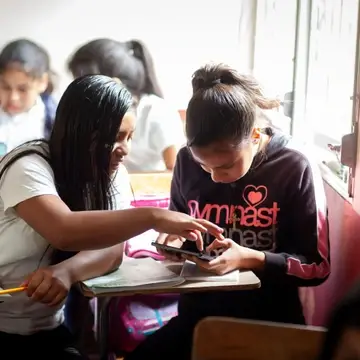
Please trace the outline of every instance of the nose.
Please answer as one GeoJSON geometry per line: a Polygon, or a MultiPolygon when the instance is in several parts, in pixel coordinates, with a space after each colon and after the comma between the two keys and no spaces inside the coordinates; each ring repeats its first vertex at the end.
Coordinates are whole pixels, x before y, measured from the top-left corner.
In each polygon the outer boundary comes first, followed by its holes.
{"type": "Polygon", "coordinates": [[[218,172],[212,170],[211,173],[211,177],[213,182],[218,183],[220,183],[224,181],[224,176],[218,172]]]}
{"type": "Polygon", "coordinates": [[[15,102],[19,101],[20,97],[18,92],[16,91],[11,91],[10,96],[10,100],[11,102],[15,102]]]}
{"type": "Polygon", "coordinates": [[[124,141],[125,142],[120,142],[115,144],[114,148],[114,152],[119,156],[126,156],[128,155],[130,146],[129,146],[128,142],[124,141]]]}

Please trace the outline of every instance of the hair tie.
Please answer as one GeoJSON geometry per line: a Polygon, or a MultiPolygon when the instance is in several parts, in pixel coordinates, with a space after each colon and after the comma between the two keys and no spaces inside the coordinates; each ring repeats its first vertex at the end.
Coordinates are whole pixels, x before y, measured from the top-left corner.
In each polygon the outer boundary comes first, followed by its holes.
{"type": "Polygon", "coordinates": [[[221,83],[221,79],[219,78],[214,80],[210,83],[213,85],[220,84],[221,83]]]}

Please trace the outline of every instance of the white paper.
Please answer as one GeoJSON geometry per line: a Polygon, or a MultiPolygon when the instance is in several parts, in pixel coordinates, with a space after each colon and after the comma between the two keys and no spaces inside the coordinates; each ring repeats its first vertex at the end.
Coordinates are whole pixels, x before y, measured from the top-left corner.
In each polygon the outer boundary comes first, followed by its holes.
{"type": "Polygon", "coordinates": [[[153,287],[157,284],[174,284],[174,285],[182,283],[184,279],[172,272],[164,265],[150,258],[138,259],[129,258],[125,257],[119,269],[107,275],[88,280],[83,282],[84,285],[91,289],[99,288],[103,289],[108,288],[115,289],[113,288],[125,289],[137,287],[153,287]]]}

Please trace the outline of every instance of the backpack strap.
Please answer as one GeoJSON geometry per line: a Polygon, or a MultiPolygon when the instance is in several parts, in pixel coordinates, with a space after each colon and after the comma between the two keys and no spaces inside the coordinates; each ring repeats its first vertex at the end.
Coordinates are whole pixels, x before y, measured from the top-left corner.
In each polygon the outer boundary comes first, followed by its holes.
{"type": "Polygon", "coordinates": [[[52,95],[46,94],[41,94],[41,98],[45,106],[45,114],[44,131],[44,135],[45,139],[49,139],[51,133],[55,118],[56,112],[57,104],[55,100],[52,95]]]}

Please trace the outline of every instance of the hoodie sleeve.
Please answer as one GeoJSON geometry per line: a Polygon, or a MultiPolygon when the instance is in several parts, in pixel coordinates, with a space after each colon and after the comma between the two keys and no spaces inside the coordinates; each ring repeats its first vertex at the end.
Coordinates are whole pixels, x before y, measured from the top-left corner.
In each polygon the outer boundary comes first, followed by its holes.
{"type": "Polygon", "coordinates": [[[170,202],[169,208],[170,210],[184,213],[188,214],[189,213],[186,201],[182,195],[181,188],[180,183],[181,185],[181,176],[182,158],[183,150],[180,150],[177,156],[176,163],[173,171],[173,175],[171,183],[170,202]]]}
{"type": "Polygon", "coordinates": [[[289,227],[286,237],[279,239],[277,246],[276,253],[265,252],[266,258],[264,272],[263,276],[282,282],[297,286],[316,286],[324,282],[330,274],[330,256],[326,199],[322,179],[317,164],[312,165],[307,160],[299,181],[292,184],[299,184],[288,200],[289,209],[287,213],[289,217],[289,227]]]}

